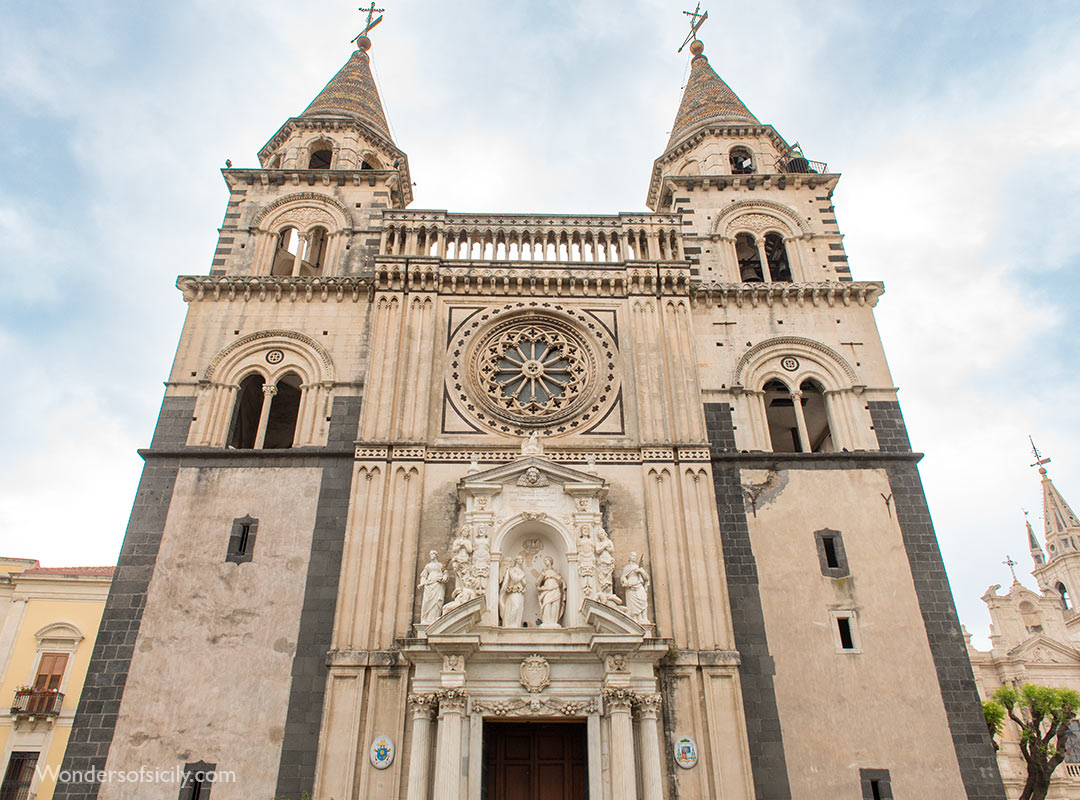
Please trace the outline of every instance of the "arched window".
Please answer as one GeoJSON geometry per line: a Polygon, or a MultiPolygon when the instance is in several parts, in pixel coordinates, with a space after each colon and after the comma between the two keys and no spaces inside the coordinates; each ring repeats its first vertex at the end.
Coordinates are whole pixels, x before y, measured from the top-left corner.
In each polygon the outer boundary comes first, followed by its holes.
{"type": "Polygon", "coordinates": [[[729,155],[731,174],[749,174],[754,172],[753,160],[750,150],[744,147],[736,147],[731,149],[729,155]]]}
{"type": "Polygon", "coordinates": [[[279,379],[276,385],[276,392],[272,398],[267,419],[263,447],[267,449],[280,449],[289,448],[293,445],[301,397],[300,378],[292,372],[279,379]]]}
{"type": "Polygon", "coordinates": [[[809,443],[809,452],[834,452],[835,448],[831,434],[823,390],[815,381],[807,380],[800,385],[802,411],[806,429],[806,438],[809,443]]]}
{"type": "Polygon", "coordinates": [[[319,142],[313,146],[309,160],[308,169],[319,170],[326,170],[330,169],[333,156],[332,146],[326,142],[319,142]]]}
{"type": "Polygon", "coordinates": [[[802,447],[798,423],[790,390],[786,385],[777,380],[771,380],[763,386],[767,423],[773,452],[802,452],[802,447]]]}
{"type": "Polygon", "coordinates": [[[735,244],[736,254],[738,261],[741,281],[747,283],[756,283],[764,281],[760,254],[756,241],[752,235],[746,232],[737,234],[735,244]]]}
{"type": "Polygon", "coordinates": [[[325,228],[317,227],[308,233],[304,251],[304,255],[300,274],[304,276],[319,275],[323,274],[326,247],[328,235],[325,228]]]}
{"type": "Polygon", "coordinates": [[[263,402],[265,380],[261,374],[250,374],[242,380],[237,394],[228,442],[229,447],[241,449],[250,449],[255,447],[263,402]]]}
{"type": "Polygon", "coordinates": [[[764,240],[766,257],[770,276],[772,282],[792,282],[792,275],[788,259],[786,247],[783,238],[779,233],[771,232],[766,235],[764,240]]]}
{"type": "Polygon", "coordinates": [[[287,227],[278,234],[277,243],[271,270],[271,274],[277,276],[289,276],[293,274],[296,257],[301,245],[301,238],[298,230],[293,227],[287,227]]]}
{"type": "Polygon", "coordinates": [[[1059,581],[1056,585],[1056,588],[1060,596],[1060,601],[1062,610],[1070,610],[1072,607],[1068,592],[1063,582],[1059,581]]]}

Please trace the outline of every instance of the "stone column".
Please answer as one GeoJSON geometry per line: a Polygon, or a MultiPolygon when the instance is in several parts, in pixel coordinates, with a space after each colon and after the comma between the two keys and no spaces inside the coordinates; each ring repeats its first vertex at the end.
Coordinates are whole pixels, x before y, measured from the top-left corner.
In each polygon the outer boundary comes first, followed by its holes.
{"type": "Polygon", "coordinates": [[[769,266],[766,252],[764,235],[763,234],[755,238],[761,264],[763,281],[767,283],[772,282],[771,272],[769,266]]]}
{"type": "Polygon", "coordinates": [[[462,724],[467,697],[465,691],[458,689],[450,689],[438,692],[439,706],[439,718],[437,736],[436,767],[433,799],[438,800],[459,800],[461,777],[462,724]]]}
{"type": "Polygon", "coordinates": [[[264,443],[270,408],[273,398],[278,392],[276,385],[268,384],[264,384],[262,388],[264,397],[261,409],[256,438],[254,444],[254,448],[258,449],[262,448],[264,443]]]}
{"type": "Polygon", "coordinates": [[[430,771],[430,747],[431,721],[437,699],[435,694],[410,694],[408,700],[412,713],[413,726],[412,733],[411,758],[409,768],[408,789],[407,800],[427,800],[430,771]]]}
{"type": "Polygon", "coordinates": [[[811,444],[809,439],[807,426],[805,420],[802,403],[802,391],[792,391],[790,396],[793,402],[793,407],[798,429],[798,433],[802,448],[802,452],[811,452],[811,444]]]}
{"type": "Polygon", "coordinates": [[[661,694],[647,694],[637,696],[635,703],[638,713],[640,732],[641,749],[640,758],[642,774],[642,800],[663,800],[662,779],[662,770],[659,754],[659,724],[658,720],[661,703],[661,694]]]}
{"type": "Polygon", "coordinates": [[[611,740],[610,747],[610,757],[612,780],[612,797],[621,800],[637,800],[633,729],[631,715],[631,707],[634,695],[631,690],[619,688],[604,690],[605,707],[610,719],[611,740]]]}

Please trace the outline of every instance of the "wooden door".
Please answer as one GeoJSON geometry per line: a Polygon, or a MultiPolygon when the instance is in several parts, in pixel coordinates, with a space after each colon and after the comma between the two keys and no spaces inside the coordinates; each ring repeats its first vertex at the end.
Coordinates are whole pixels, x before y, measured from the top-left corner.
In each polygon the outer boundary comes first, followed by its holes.
{"type": "Polygon", "coordinates": [[[485,800],[587,800],[586,754],[586,729],[584,723],[490,723],[484,722],[485,800]]]}

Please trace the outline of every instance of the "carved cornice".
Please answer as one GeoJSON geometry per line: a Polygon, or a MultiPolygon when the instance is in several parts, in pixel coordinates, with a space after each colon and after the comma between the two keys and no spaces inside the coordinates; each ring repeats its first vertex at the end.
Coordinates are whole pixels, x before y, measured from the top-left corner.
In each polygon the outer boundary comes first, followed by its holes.
{"type": "Polygon", "coordinates": [[[179,276],[175,284],[183,293],[186,302],[223,300],[227,301],[312,302],[347,301],[356,302],[363,298],[369,300],[373,297],[374,288],[369,278],[356,276],[340,277],[217,276],[179,276]]]}
{"type": "Polygon", "coordinates": [[[724,308],[732,304],[737,307],[779,306],[849,306],[853,305],[874,307],[885,289],[882,282],[836,282],[813,283],[732,283],[704,282],[692,284],[689,291],[692,303],[696,306],[710,307],[714,304],[724,308]]]}
{"type": "Polygon", "coordinates": [[[483,229],[491,231],[536,228],[545,232],[554,227],[567,229],[588,228],[658,227],[663,226],[681,228],[682,217],[678,214],[652,213],[622,213],[615,215],[562,215],[540,214],[482,214],[452,213],[445,210],[384,210],[382,217],[384,222],[426,227],[435,226],[441,228],[483,229]]]}

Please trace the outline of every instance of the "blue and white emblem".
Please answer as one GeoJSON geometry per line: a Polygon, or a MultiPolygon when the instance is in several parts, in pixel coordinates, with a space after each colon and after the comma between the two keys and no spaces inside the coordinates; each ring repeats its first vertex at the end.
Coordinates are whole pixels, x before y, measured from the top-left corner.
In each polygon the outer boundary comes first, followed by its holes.
{"type": "Polygon", "coordinates": [[[373,740],[370,750],[370,759],[373,766],[377,769],[384,769],[388,767],[392,764],[395,753],[395,748],[393,740],[389,737],[384,735],[379,735],[373,740]]]}

